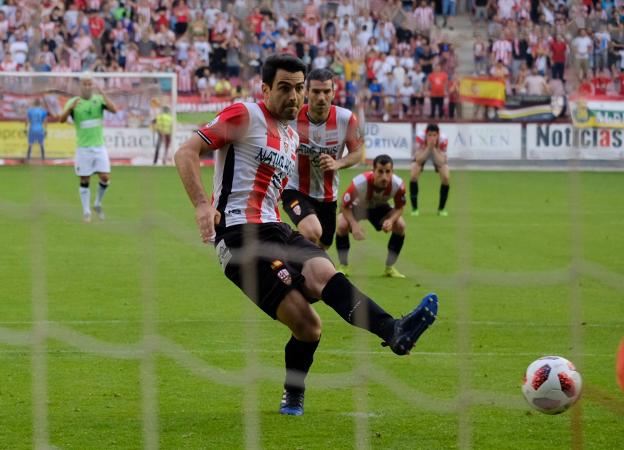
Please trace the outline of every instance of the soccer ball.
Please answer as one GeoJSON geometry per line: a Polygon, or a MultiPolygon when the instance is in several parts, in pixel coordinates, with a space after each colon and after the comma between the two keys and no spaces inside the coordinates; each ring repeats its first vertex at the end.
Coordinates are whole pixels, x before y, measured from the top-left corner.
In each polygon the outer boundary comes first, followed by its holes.
{"type": "Polygon", "coordinates": [[[548,414],[559,414],[571,407],[579,398],[582,387],[581,375],[570,361],[560,356],[545,356],[535,361],[528,366],[524,379],[522,390],[527,402],[534,408],[541,412],[548,414]]]}

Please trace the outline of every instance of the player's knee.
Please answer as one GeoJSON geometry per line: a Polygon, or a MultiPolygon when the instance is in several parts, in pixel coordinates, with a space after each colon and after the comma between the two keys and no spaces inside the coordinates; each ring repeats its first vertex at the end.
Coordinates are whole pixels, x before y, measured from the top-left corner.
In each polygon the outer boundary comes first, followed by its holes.
{"type": "Polygon", "coordinates": [[[303,225],[300,229],[301,234],[309,240],[317,244],[320,244],[320,239],[322,235],[322,229],[320,226],[310,225],[303,225]]]}
{"type": "Polygon", "coordinates": [[[322,323],[318,314],[310,307],[309,313],[300,316],[296,322],[291,326],[291,330],[297,339],[307,342],[315,342],[320,339],[322,332],[322,323]]]}
{"type": "Polygon", "coordinates": [[[336,274],[336,270],[332,263],[327,259],[319,257],[308,261],[303,267],[302,274],[305,279],[305,288],[308,294],[315,298],[320,298],[324,288],[332,277],[336,274]]]}
{"type": "Polygon", "coordinates": [[[87,177],[81,177],[80,180],[80,187],[84,188],[88,188],[90,184],[90,179],[87,177]]]}
{"type": "Polygon", "coordinates": [[[393,226],[393,233],[401,235],[404,235],[406,226],[404,220],[401,218],[395,222],[393,226]]]}
{"type": "Polygon", "coordinates": [[[348,222],[343,217],[341,213],[338,217],[336,225],[336,235],[340,236],[344,236],[348,234],[349,230],[348,222]]]}
{"type": "Polygon", "coordinates": [[[319,316],[315,314],[305,325],[304,333],[304,337],[305,341],[310,342],[315,342],[320,340],[322,332],[322,324],[321,320],[319,316]]]}
{"type": "Polygon", "coordinates": [[[100,177],[100,181],[104,183],[108,183],[110,179],[110,178],[109,174],[100,174],[99,179],[100,177]]]}
{"type": "Polygon", "coordinates": [[[307,231],[304,235],[306,238],[318,245],[320,245],[321,244],[320,239],[322,234],[320,230],[312,229],[307,231]]]}

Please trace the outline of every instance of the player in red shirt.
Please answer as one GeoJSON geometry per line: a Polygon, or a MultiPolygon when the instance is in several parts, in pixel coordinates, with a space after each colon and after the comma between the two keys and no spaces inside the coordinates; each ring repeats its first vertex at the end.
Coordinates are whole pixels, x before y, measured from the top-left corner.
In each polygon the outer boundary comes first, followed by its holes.
{"type": "Polygon", "coordinates": [[[427,81],[431,104],[431,109],[430,118],[434,119],[436,108],[438,111],[438,117],[443,118],[443,110],[444,98],[448,90],[448,74],[442,70],[440,64],[435,64],[433,72],[428,76],[427,81]]]}
{"type": "Polygon", "coordinates": [[[412,208],[411,216],[419,216],[418,203],[418,198],[419,188],[418,183],[419,177],[428,159],[432,159],[434,164],[435,170],[439,173],[441,184],[438,211],[438,215],[443,216],[449,216],[445,208],[450,188],[450,170],[448,166],[447,152],[448,141],[447,137],[441,133],[437,124],[429,124],[424,131],[419,132],[416,137],[416,144],[413,153],[413,157],[411,167],[410,190],[410,197],[412,208]]]}
{"type": "Polygon", "coordinates": [[[403,245],[405,236],[405,222],[402,217],[403,210],[405,203],[405,185],[401,178],[393,173],[393,159],[387,155],[378,155],[373,162],[373,171],[366,172],[355,177],[344,194],[341,209],[341,213],[338,217],[338,224],[336,236],[336,245],[340,262],[339,270],[348,275],[349,230],[357,241],[365,238],[364,231],[359,224],[360,220],[368,219],[377,231],[392,232],[388,244],[388,253],[384,275],[393,278],[406,278],[394,266],[403,245]],[[388,203],[391,198],[395,204],[393,208],[388,203]]]}
{"type": "Polygon", "coordinates": [[[550,44],[552,69],[552,79],[559,79],[564,81],[564,75],[566,59],[567,49],[567,44],[563,36],[558,33],[550,44]]]}
{"type": "Polygon", "coordinates": [[[360,291],[341,273],[337,273],[328,255],[320,248],[280,221],[278,206],[279,197],[294,169],[299,138],[288,123],[296,118],[303,103],[306,66],[301,60],[290,55],[279,54],[268,57],[264,63],[262,73],[264,102],[258,103],[235,103],[221,112],[214,121],[201,128],[182,145],[174,156],[181,180],[195,209],[195,216],[203,243],[214,242],[221,267],[225,275],[268,315],[286,325],[293,335],[285,347],[286,378],[280,409],[280,414],[303,415],[305,380],[321,337],[321,320],[311,303],[321,299],[347,322],[376,334],[397,354],[407,354],[420,336],[434,322],[437,312],[437,295],[427,295],[413,311],[401,319],[395,319],[371,299],[360,291]],[[216,150],[213,196],[210,201],[200,178],[200,154],[216,150]]]}
{"type": "Polygon", "coordinates": [[[331,246],[336,227],[336,215],[339,180],[339,170],[352,166],[362,160],[363,140],[356,117],[350,110],[332,105],[335,92],[332,72],[326,69],[315,69],[307,76],[306,93],[309,102],[300,110],[296,121],[291,124],[300,136],[300,143],[297,152],[297,164],[294,172],[290,177],[282,196],[284,209],[298,229],[305,237],[326,249],[331,246]]]}

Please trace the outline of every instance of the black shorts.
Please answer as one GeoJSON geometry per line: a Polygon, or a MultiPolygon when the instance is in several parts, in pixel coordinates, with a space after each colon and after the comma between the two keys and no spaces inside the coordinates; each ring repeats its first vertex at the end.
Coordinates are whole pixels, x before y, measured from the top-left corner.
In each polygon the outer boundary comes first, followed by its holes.
{"type": "Polygon", "coordinates": [[[325,202],[320,201],[298,191],[293,189],[285,189],[282,194],[282,201],[284,210],[297,227],[301,220],[311,214],[315,214],[322,226],[322,234],[319,241],[326,247],[330,247],[332,243],[336,228],[336,217],[337,201],[325,202]]]}
{"type": "Polygon", "coordinates": [[[215,242],[220,264],[226,276],[268,315],[275,319],[278,306],[287,293],[303,284],[304,278],[301,273],[304,262],[315,257],[323,257],[331,261],[326,252],[283,223],[268,223],[264,224],[256,224],[236,225],[219,230],[215,242]]]}
{"type": "Polygon", "coordinates": [[[357,208],[353,209],[354,217],[358,220],[362,220],[367,219],[373,226],[377,231],[381,231],[384,219],[393,208],[388,204],[386,203],[381,205],[371,208],[365,210],[357,208]]]}

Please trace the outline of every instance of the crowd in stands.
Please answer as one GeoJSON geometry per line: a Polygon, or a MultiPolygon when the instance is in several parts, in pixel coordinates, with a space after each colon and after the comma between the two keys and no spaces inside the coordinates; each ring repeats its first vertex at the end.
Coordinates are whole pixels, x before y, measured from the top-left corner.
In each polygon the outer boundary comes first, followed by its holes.
{"type": "Polygon", "coordinates": [[[598,95],[624,95],[624,2],[620,0],[584,0],[580,1],[546,0],[475,0],[475,23],[483,24],[486,33],[475,32],[474,55],[474,73],[505,78],[507,94],[519,95],[564,95],[576,92],[598,95]]]}
{"type": "Polygon", "coordinates": [[[68,72],[73,71],[117,72],[177,72],[179,95],[199,95],[204,101],[214,96],[261,98],[260,68],[265,57],[276,52],[296,54],[312,68],[330,68],[336,75],[337,103],[351,109],[356,103],[366,105],[367,113],[387,118],[411,118],[423,115],[455,117],[460,111],[458,72],[503,77],[509,94],[536,95],[563,95],[574,89],[596,94],[624,93],[624,0],[472,0],[469,6],[474,22],[474,68],[458,66],[457,52],[446,28],[451,29],[457,0],[326,0],[221,1],[215,0],[0,0],[0,71],[68,72]]]}

